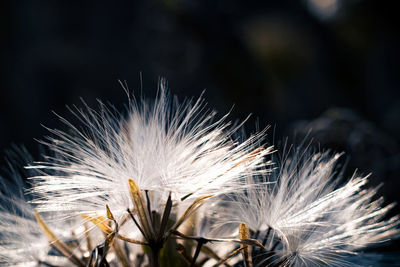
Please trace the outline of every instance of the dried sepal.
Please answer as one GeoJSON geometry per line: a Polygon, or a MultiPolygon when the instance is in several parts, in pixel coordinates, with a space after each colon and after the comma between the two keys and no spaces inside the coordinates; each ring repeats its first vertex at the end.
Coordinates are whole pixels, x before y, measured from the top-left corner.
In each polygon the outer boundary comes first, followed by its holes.
{"type": "Polygon", "coordinates": [[[182,223],[188,218],[205,203],[209,198],[213,197],[213,195],[207,195],[198,198],[186,209],[184,213],[175,224],[172,228],[173,231],[177,230],[182,223]]]}
{"type": "Polygon", "coordinates": [[[107,217],[107,218],[113,221],[115,221],[115,219],[108,205],[106,203],[107,217]]]}
{"type": "Polygon", "coordinates": [[[118,251],[118,248],[114,247],[115,242],[115,238],[118,234],[118,225],[114,218],[114,217],[107,204],[106,206],[107,214],[108,219],[113,220],[115,224],[115,230],[112,230],[106,222],[105,218],[100,216],[91,218],[94,223],[101,229],[105,228],[104,232],[108,232],[104,243],[96,247],[92,252],[88,262],[87,266],[94,267],[109,267],[109,264],[106,258],[107,254],[112,246],[118,255],[122,253],[122,251],[118,251]],[[111,229],[111,232],[108,230],[111,229]]]}
{"type": "Polygon", "coordinates": [[[49,239],[51,245],[55,247],[58,251],[66,257],[73,263],[77,266],[82,267],[84,267],[84,265],[72,252],[67,245],[57,238],[57,237],[50,229],[42,219],[39,215],[35,210],[35,217],[40,227],[45,234],[49,239]]]}
{"type": "Polygon", "coordinates": [[[84,223],[85,232],[85,236],[86,240],[87,248],[88,251],[92,251],[93,250],[92,241],[88,227],[87,222],[84,223]]]}
{"type": "MultiPolygon", "coordinates": [[[[220,261],[221,259],[221,257],[212,250],[209,246],[205,245],[203,245],[201,249],[202,252],[210,258],[215,259],[213,260],[220,261]]],[[[226,263],[225,264],[224,262],[225,266],[229,267],[230,265],[226,263]]]]}
{"type": "Polygon", "coordinates": [[[114,251],[115,249],[116,254],[118,257],[120,264],[121,262],[122,267],[129,267],[129,260],[126,254],[126,253],[120,243],[116,240],[115,239],[113,246],[114,251]]]}
{"type": "Polygon", "coordinates": [[[81,217],[90,221],[94,224],[105,233],[108,234],[113,233],[114,231],[108,224],[108,223],[107,219],[102,216],[98,216],[96,217],[88,215],[82,214],[81,213],[81,217]]]}
{"type": "Polygon", "coordinates": [[[223,264],[224,264],[230,259],[235,256],[243,250],[243,247],[241,247],[235,250],[226,257],[220,260],[215,264],[214,263],[213,267],[217,267],[223,264]]]}
{"type": "MultiPolygon", "coordinates": [[[[245,267],[252,267],[251,257],[250,248],[247,244],[241,244],[241,246],[239,247],[243,248],[241,252],[243,256],[245,265],[245,267]]],[[[245,224],[247,223],[241,223],[239,227],[239,238],[242,239],[249,239],[250,236],[248,226],[245,224]]]]}
{"type": "Polygon", "coordinates": [[[138,217],[146,239],[148,240],[152,238],[154,235],[154,230],[152,226],[152,224],[150,220],[150,215],[147,210],[144,203],[145,203],[144,199],[139,187],[138,186],[132,179],[129,179],[129,188],[132,201],[135,208],[138,213],[138,217]]]}
{"type": "Polygon", "coordinates": [[[149,244],[149,243],[134,239],[130,238],[120,234],[118,234],[117,237],[118,238],[124,241],[131,243],[140,245],[144,245],[148,246],[149,244]]]}

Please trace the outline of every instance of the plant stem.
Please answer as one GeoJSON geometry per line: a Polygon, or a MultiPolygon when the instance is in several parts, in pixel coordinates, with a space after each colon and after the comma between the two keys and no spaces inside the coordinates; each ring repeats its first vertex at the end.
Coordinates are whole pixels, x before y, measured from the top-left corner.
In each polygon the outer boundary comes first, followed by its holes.
{"type": "Polygon", "coordinates": [[[151,248],[150,246],[150,250],[149,259],[150,267],[160,267],[160,248],[157,246],[152,246],[151,248]]]}

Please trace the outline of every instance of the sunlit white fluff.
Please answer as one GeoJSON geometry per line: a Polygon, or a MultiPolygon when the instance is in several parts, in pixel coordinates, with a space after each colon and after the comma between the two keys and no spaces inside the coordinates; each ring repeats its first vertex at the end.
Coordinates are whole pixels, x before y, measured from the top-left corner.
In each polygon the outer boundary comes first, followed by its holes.
{"type": "MultiPolygon", "coordinates": [[[[387,212],[394,205],[382,206],[384,200],[380,199],[374,200],[378,189],[364,189],[368,177],[359,177],[355,176],[342,186],[338,186],[338,180],[334,173],[336,163],[339,155],[330,156],[329,153],[318,153],[312,156],[307,152],[296,152],[279,166],[276,178],[271,178],[268,183],[261,183],[241,193],[234,193],[229,202],[221,201],[219,227],[228,232],[234,233],[241,222],[245,222],[253,232],[258,234],[258,238],[261,242],[269,229],[270,233],[266,241],[266,248],[271,250],[275,243],[274,254],[260,253],[256,256],[257,264],[263,264],[269,266],[355,266],[347,256],[355,254],[363,248],[389,239],[399,234],[398,226],[400,222],[398,216],[384,221],[383,219],[387,212]]],[[[254,184],[256,179],[251,176],[248,180],[249,184],[254,184]]]]}
{"type": "MultiPolygon", "coordinates": [[[[72,263],[55,248],[51,243],[48,236],[43,231],[35,217],[35,208],[34,204],[30,203],[32,196],[23,192],[27,189],[22,177],[32,175],[29,171],[22,171],[21,168],[33,160],[32,159],[26,149],[17,147],[9,151],[7,159],[9,161],[8,168],[4,170],[7,178],[0,177],[0,266],[71,266],[72,263]]],[[[76,217],[66,220],[61,223],[53,223],[53,217],[57,217],[57,212],[51,213],[41,214],[41,217],[52,233],[62,242],[70,245],[70,250],[79,258],[88,256],[90,252],[87,248],[96,246],[104,242],[104,237],[100,230],[99,230],[82,218],[76,217]],[[90,246],[87,242],[86,235],[90,235],[90,246]]]]}
{"type": "Polygon", "coordinates": [[[8,197],[1,195],[2,203],[0,213],[0,265],[13,266],[38,266],[38,261],[45,259],[50,248],[48,240],[43,234],[38,226],[33,213],[33,209],[25,202],[23,200],[12,197],[8,197]]]}
{"type": "Polygon", "coordinates": [[[23,194],[23,185],[22,178],[15,171],[10,171],[11,181],[7,181],[6,178],[0,177],[0,265],[5,266],[39,266],[41,261],[48,261],[61,266],[66,260],[56,256],[49,258],[48,253],[51,248],[47,237],[44,235],[35,219],[33,207],[27,202],[23,194]]]}
{"type": "Polygon", "coordinates": [[[65,211],[64,215],[83,214],[104,214],[107,203],[116,216],[121,215],[131,205],[128,188],[128,179],[133,179],[141,189],[151,191],[152,210],[161,210],[170,191],[175,202],[186,196],[190,200],[204,195],[228,193],[243,186],[242,177],[259,173],[264,156],[272,150],[268,148],[251,154],[260,144],[264,131],[253,136],[243,142],[239,142],[233,136],[238,129],[225,122],[225,118],[215,121],[215,112],[206,112],[201,98],[194,102],[188,100],[179,105],[176,100],[172,102],[162,86],[161,92],[154,104],[130,102],[127,118],[100,103],[100,110],[96,111],[89,108],[85,111],[79,110],[76,114],[83,124],[83,129],[64,121],[70,128],[67,132],[52,130],[55,138],[49,138],[48,145],[57,155],[56,159],[34,166],[42,169],[46,174],[32,178],[35,184],[34,191],[42,197],[37,202],[39,211],[65,211]]]}

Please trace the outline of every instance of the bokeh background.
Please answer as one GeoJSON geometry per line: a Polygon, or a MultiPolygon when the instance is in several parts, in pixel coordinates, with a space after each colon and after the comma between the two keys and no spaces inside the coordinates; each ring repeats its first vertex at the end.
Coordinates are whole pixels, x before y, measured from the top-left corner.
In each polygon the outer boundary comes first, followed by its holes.
{"type": "MultiPolygon", "coordinates": [[[[142,94],[150,98],[156,96],[158,79],[165,76],[172,93],[180,99],[199,96],[204,89],[209,106],[224,114],[232,109],[230,118],[242,120],[252,113],[246,125],[249,132],[271,124],[270,141],[276,143],[288,136],[290,142],[300,142],[305,136],[312,137],[314,144],[322,149],[344,152],[349,176],[357,168],[360,173],[371,173],[371,187],[385,182],[381,190],[388,202],[400,200],[400,117],[399,76],[400,42],[397,25],[398,12],[393,1],[356,0],[248,1],[218,0],[79,1],[9,0],[1,3],[0,28],[1,32],[0,67],[0,143],[1,155],[14,144],[24,144],[36,158],[40,154],[36,140],[49,133],[41,124],[51,128],[65,128],[51,111],[73,120],[65,105],[82,105],[80,96],[91,106],[96,106],[96,99],[112,102],[121,111],[127,102],[127,97],[118,80],[126,81],[137,97],[142,94]]],[[[399,250],[399,242],[395,242],[384,250],[399,250]]],[[[394,213],[399,213],[400,209],[396,207],[394,213]]]]}

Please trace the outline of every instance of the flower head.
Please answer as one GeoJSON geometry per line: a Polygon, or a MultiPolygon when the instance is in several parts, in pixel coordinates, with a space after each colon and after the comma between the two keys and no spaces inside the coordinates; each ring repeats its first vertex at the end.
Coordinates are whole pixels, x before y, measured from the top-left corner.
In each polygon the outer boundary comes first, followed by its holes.
{"type": "Polygon", "coordinates": [[[253,259],[257,266],[341,266],[350,265],[346,257],[353,254],[357,254],[362,248],[387,240],[399,234],[398,227],[400,223],[398,216],[384,221],[385,215],[394,205],[383,206],[383,200],[374,198],[378,189],[363,189],[368,178],[354,175],[348,182],[340,187],[334,171],[339,154],[330,157],[329,153],[318,153],[314,155],[304,151],[300,153],[296,151],[293,156],[286,159],[277,171],[277,175],[269,179],[264,178],[264,183],[257,183],[256,178],[252,177],[248,178],[249,185],[255,185],[242,192],[232,194],[229,201],[221,201],[221,208],[218,213],[221,220],[216,225],[228,232],[234,233],[242,222],[246,223],[250,228],[254,238],[258,238],[268,250],[255,253],[253,259]]]}
{"type": "Polygon", "coordinates": [[[244,185],[242,177],[259,174],[265,156],[272,148],[259,149],[259,144],[266,132],[262,131],[241,143],[233,137],[239,127],[234,127],[227,123],[225,117],[215,121],[215,112],[205,112],[202,98],[194,102],[189,101],[179,104],[176,100],[171,102],[162,84],[161,92],[154,104],[130,102],[126,119],[100,102],[100,111],[95,111],[89,108],[85,111],[80,110],[75,114],[84,123],[84,129],[80,129],[67,122],[72,134],[56,130],[51,130],[55,137],[48,140],[47,145],[58,155],[50,161],[34,166],[41,169],[46,173],[32,178],[35,185],[33,191],[42,197],[36,202],[40,211],[64,210],[66,215],[79,214],[104,214],[106,203],[118,217],[132,206],[129,195],[128,179],[133,179],[142,191],[147,191],[152,205],[151,210],[161,211],[170,192],[175,204],[183,199],[194,199],[207,195],[216,195],[230,192],[244,185]]]}

